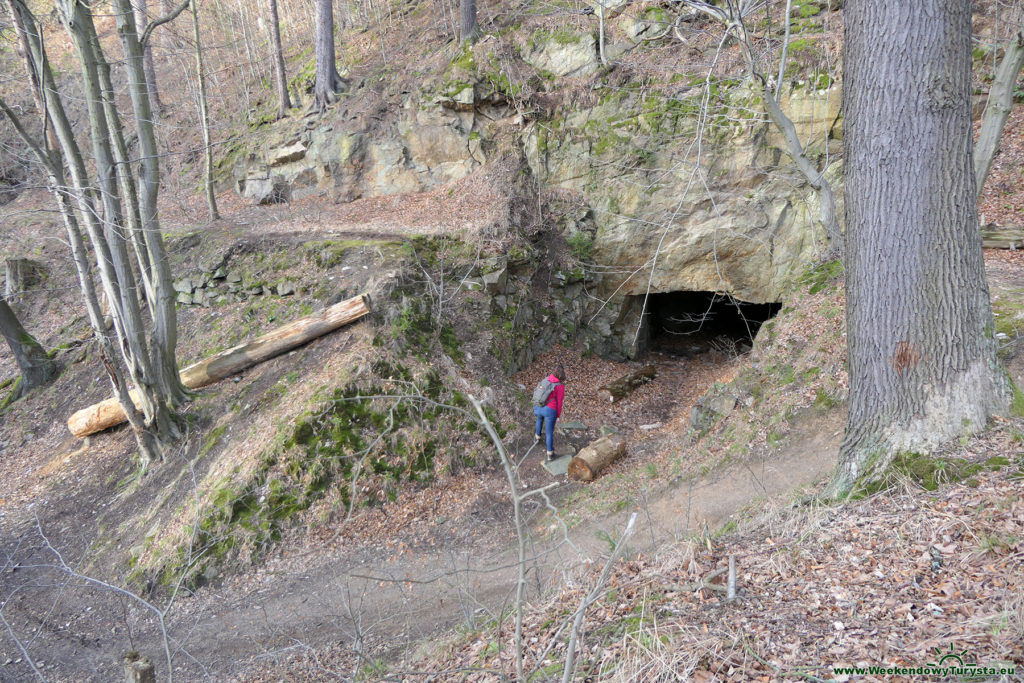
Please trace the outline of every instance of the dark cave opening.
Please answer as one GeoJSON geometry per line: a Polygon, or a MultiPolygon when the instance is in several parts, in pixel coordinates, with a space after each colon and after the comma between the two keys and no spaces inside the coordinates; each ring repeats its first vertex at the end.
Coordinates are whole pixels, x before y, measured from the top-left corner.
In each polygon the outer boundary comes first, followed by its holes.
{"type": "Polygon", "coordinates": [[[782,303],[752,303],[741,301],[726,293],[705,291],[677,291],[653,294],[648,299],[646,321],[647,339],[646,350],[682,357],[688,357],[715,350],[731,356],[748,352],[761,325],[779,312],[782,303]]]}

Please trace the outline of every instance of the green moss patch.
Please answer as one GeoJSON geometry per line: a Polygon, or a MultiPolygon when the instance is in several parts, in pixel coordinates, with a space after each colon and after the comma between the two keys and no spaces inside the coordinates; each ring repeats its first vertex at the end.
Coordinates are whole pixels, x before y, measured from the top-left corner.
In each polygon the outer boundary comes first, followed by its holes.
{"type": "MultiPolygon", "coordinates": [[[[962,482],[973,486],[977,485],[977,475],[987,471],[997,471],[1012,464],[1006,457],[992,457],[983,462],[975,462],[960,458],[943,458],[915,452],[900,452],[890,466],[886,476],[864,484],[859,488],[855,497],[860,498],[866,497],[887,489],[896,477],[906,477],[927,491],[935,491],[942,485],[962,482]]],[[[867,471],[873,470],[868,466],[867,471]]]]}
{"type": "MultiPolygon", "coordinates": [[[[366,381],[351,381],[320,398],[316,406],[283,430],[260,457],[257,466],[241,480],[228,476],[212,489],[200,511],[188,545],[174,549],[159,571],[162,584],[183,575],[194,585],[213,567],[227,562],[256,559],[281,538],[283,532],[300,520],[303,513],[322,501],[331,509],[348,510],[355,506],[374,506],[396,499],[401,487],[430,481],[438,473],[475,464],[472,454],[481,453],[483,434],[471,416],[465,396],[449,388],[434,369],[418,373],[400,363],[383,359],[373,362],[366,381]]],[[[214,430],[202,448],[207,452],[219,441],[222,431],[214,430]]]]}

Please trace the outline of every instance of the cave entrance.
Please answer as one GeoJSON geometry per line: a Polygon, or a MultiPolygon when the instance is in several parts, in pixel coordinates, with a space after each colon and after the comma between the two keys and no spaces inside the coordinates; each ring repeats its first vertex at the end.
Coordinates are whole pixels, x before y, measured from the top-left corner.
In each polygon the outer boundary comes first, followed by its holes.
{"type": "Polygon", "coordinates": [[[781,303],[750,303],[741,301],[726,293],[701,291],[678,291],[653,294],[648,298],[647,329],[647,350],[680,357],[689,357],[714,350],[733,356],[749,351],[756,335],[762,324],[776,315],[781,307],[781,303]]]}

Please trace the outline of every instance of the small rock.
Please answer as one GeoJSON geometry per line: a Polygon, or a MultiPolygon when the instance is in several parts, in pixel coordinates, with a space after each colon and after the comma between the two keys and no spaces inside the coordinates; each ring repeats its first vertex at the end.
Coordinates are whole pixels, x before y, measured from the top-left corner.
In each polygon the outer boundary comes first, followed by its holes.
{"type": "Polygon", "coordinates": [[[643,425],[639,425],[639,429],[644,430],[652,430],[657,429],[663,426],[663,422],[657,422],[643,425]]]}
{"type": "Polygon", "coordinates": [[[280,296],[284,296],[293,295],[295,292],[295,287],[293,283],[289,282],[282,282],[277,285],[277,294],[280,296]]]}
{"type": "Polygon", "coordinates": [[[483,275],[483,285],[487,292],[493,295],[507,294],[508,282],[507,269],[503,268],[498,270],[487,273],[483,275]]]}
{"type": "Polygon", "coordinates": [[[242,281],[242,275],[237,271],[232,271],[227,274],[226,279],[228,283],[238,283],[242,281]]]}
{"type": "Polygon", "coordinates": [[[191,279],[187,278],[182,279],[174,282],[173,285],[175,291],[178,292],[190,294],[192,293],[194,287],[191,279]]]}

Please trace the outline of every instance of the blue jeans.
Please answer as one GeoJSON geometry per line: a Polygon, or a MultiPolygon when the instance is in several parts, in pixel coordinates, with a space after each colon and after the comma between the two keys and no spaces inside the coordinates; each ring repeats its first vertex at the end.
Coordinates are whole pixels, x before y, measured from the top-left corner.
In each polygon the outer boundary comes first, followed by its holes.
{"type": "Polygon", "coordinates": [[[546,434],[546,448],[548,452],[553,452],[554,429],[557,417],[555,409],[547,406],[540,407],[534,406],[534,413],[537,417],[536,423],[535,434],[540,437],[543,424],[546,434]]]}

